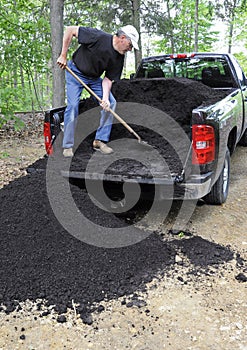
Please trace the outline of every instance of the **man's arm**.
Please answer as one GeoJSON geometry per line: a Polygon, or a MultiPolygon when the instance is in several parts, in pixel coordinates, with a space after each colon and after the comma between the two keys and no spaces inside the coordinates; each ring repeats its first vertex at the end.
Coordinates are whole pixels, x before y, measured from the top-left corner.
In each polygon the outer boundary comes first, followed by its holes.
{"type": "Polygon", "coordinates": [[[104,110],[108,110],[110,106],[109,97],[109,96],[111,89],[112,85],[112,81],[109,78],[105,77],[104,78],[102,81],[102,84],[103,94],[101,106],[104,110]]]}
{"type": "Polygon", "coordinates": [[[64,69],[67,63],[67,54],[71,41],[73,37],[78,37],[79,26],[70,26],[68,27],[67,27],[64,33],[63,40],[63,44],[61,53],[57,60],[57,64],[61,67],[60,68],[64,69]]]}

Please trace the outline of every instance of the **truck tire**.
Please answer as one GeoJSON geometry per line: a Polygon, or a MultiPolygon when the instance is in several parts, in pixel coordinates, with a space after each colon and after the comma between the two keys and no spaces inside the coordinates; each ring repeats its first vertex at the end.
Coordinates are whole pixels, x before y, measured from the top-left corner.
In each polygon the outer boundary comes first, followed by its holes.
{"type": "Polygon", "coordinates": [[[240,147],[241,146],[245,146],[246,148],[247,144],[247,129],[246,129],[241,138],[239,142],[240,147]]]}
{"type": "Polygon", "coordinates": [[[211,191],[203,198],[206,203],[209,204],[219,205],[224,203],[226,201],[228,194],[229,187],[230,169],[230,154],[229,149],[227,149],[223,166],[223,168],[221,172],[219,177],[211,189],[211,191]]]}

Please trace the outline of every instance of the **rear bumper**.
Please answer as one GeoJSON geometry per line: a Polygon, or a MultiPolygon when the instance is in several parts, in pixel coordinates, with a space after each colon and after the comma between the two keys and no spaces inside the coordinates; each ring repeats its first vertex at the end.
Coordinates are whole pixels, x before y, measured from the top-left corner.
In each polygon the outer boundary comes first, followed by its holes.
{"type": "Polygon", "coordinates": [[[172,198],[165,197],[166,195],[165,188],[161,188],[159,197],[161,200],[164,199],[182,199],[187,200],[200,199],[210,192],[211,186],[211,178],[205,177],[201,177],[199,182],[199,180],[199,178],[193,180],[198,180],[198,181],[192,182],[187,182],[176,184],[174,184],[174,192],[172,198]]]}
{"type": "Polygon", "coordinates": [[[184,182],[180,182],[176,181],[176,178],[164,178],[166,177],[158,178],[146,178],[138,177],[132,178],[127,176],[119,175],[91,173],[78,172],[74,171],[61,171],[61,175],[64,177],[81,181],[90,181],[92,182],[103,181],[111,186],[115,191],[118,184],[120,188],[125,183],[136,185],[137,182],[142,188],[142,196],[147,199],[151,198],[155,190],[155,198],[159,200],[166,200],[170,199],[185,200],[200,199],[210,192],[212,184],[212,171],[205,174],[197,175],[193,175],[184,182]]]}

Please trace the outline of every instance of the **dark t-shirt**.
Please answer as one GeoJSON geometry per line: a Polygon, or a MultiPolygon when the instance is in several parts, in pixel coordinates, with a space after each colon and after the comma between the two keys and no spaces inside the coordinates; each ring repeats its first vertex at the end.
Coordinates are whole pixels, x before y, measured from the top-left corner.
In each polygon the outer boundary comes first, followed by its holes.
{"type": "Polygon", "coordinates": [[[78,41],[81,45],[74,53],[72,58],[78,69],[85,75],[89,77],[100,77],[105,71],[105,76],[111,80],[119,80],[121,76],[122,71],[124,62],[124,55],[122,55],[113,48],[113,36],[100,30],[92,28],[84,27],[79,27],[78,37],[78,41]]]}

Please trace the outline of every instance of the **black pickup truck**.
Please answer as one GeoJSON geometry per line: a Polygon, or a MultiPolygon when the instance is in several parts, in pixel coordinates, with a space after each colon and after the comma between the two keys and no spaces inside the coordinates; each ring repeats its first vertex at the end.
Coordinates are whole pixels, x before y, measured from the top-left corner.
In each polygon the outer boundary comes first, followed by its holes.
{"type": "MultiPolygon", "coordinates": [[[[74,158],[69,169],[62,171],[63,176],[80,180],[93,182],[102,181],[113,191],[127,183],[140,184],[147,199],[151,193],[150,188],[155,185],[160,199],[201,199],[210,204],[221,204],[225,202],[228,194],[230,170],[230,157],[237,145],[247,146],[247,78],[233,55],[213,53],[194,53],[192,54],[162,55],[143,59],[134,75],[129,79],[125,79],[113,84],[113,92],[118,102],[117,112],[148,142],[161,157],[144,150],[133,152],[135,146],[130,142],[125,154],[116,152],[112,159],[103,155],[94,160],[94,165],[88,168],[87,164],[94,153],[91,148],[92,135],[84,138],[82,145],[77,144],[74,158]],[[141,155],[147,154],[144,162],[141,155]],[[161,167],[160,158],[165,160],[161,167]],[[105,167],[102,162],[107,158],[105,167]],[[148,125],[143,121],[148,120],[148,125]]],[[[62,137],[64,107],[46,111],[44,125],[45,146],[48,155],[57,153],[62,144],[57,140],[62,137]]],[[[80,102],[79,128],[82,130],[94,113],[99,117],[99,107],[88,97],[80,102]]],[[[112,131],[113,142],[124,136],[133,142],[133,136],[123,132],[119,124],[114,124],[112,131]]],[[[126,140],[121,150],[127,145],[126,140]]]]}

